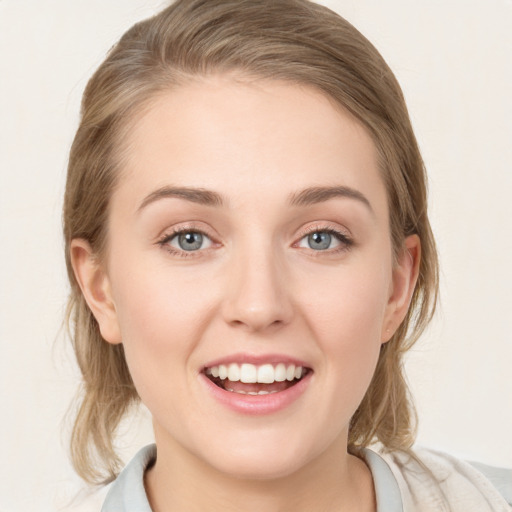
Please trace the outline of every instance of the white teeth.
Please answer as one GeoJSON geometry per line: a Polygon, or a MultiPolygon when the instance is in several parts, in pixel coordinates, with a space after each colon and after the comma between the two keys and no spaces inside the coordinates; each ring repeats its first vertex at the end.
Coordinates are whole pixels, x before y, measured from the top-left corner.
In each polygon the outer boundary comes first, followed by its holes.
{"type": "Polygon", "coordinates": [[[240,369],[238,365],[233,363],[229,365],[227,377],[229,381],[236,382],[240,380],[240,369]]]}
{"type": "Polygon", "coordinates": [[[213,366],[206,369],[205,373],[213,377],[234,382],[240,381],[244,383],[257,383],[270,384],[275,382],[292,381],[295,379],[300,379],[303,375],[303,366],[287,365],[283,363],[279,363],[275,366],[271,364],[266,364],[259,366],[247,363],[241,364],[232,363],[228,365],[223,365],[213,366]]]}
{"type": "Polygon", "coordinates": [[[240,381],[244,383],[257,383],[257,367],[251,364],[242,364],[240,368],[240,381]]]}
{"type": "Polygon", "coordinates": [[[261,366],[260,366],[257,371],[257,382],[260,383],[273,383],[275,379],[274,376],[274,369],[272,365],[270,364],[266,364],[261,366]]]}
{"type": "Polygon", "coordinates": [[[228,371],[226,366],[224,365],[220,365],[219,368],[219,378],[223,380],[227,378],[228,374],[228,371]]]}
{"type": "Polygon", "coordinates": [[[282,382],[286,380],[286,366],[281,363],[276,366],[275,371],[275,381],[280,382],[282,382]]]}

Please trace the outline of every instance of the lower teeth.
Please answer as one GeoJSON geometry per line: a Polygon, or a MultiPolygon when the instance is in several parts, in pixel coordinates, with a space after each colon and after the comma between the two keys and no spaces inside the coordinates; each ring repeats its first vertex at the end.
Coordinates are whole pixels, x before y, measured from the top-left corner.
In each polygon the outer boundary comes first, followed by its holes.
{"type": "Polygon", "coordinates": [[[247,392],[240,390],[235,390],[228,388],[223,388],[227,391],[246,395],[264,395],[276,393],[279,391],[263,391],[263,390],[258,392],[252,391],[247,392]]]}

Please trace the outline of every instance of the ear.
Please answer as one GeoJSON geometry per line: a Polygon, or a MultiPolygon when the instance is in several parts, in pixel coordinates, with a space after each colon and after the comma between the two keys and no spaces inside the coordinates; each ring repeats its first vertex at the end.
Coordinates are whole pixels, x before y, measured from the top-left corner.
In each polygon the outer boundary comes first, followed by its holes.
{"type": "Polygon", "coordinates": [[[393,268],[392,283],[381,334],[381,342],[384,343],[390,340],[393,335],[404,319],[408,311],[419,273],[419,267],[421,256],[421,244],[418,235],[411,235],[405,239],[403,247],[398,255],[398,260],[393,268]]]}
{"type": "Polygon", "coordinates": [[[73,239],[70,248],[70,257],[75,276],[84,297],[98,324],[102,336],[108,343],[117,344],[121,343],[121,338],[119,325],[115,306],[112,295],[109,278],[106,272],[87,241],[82,239],[73,239]]]}

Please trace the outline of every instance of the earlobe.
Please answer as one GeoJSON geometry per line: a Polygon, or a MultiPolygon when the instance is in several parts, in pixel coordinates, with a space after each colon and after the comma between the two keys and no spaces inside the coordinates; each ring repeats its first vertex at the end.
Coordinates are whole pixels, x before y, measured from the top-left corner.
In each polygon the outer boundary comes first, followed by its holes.
{"type": "Polygon", "coordinates": [[[410,235],[405,239],[403,247],[398,256],[398,260],[393,270],[392,285],[382,329],[381,338],[382,343],[389,341],[404,319],[408,311],[418,277],[421,257],[421,244],[418,235],[410,235]]]}
{"type": "Polygon", "coordinates": [[[102,336],[108,343],[117,344],[121,343],[121,338],[116,309],[112,296],[109,278],[103,267],[94,253],[90,245],[86,240],[80,239],[75,239],[71,241],[70,252],[70,257],[75,276],[84,297],[98,324],[102,336]]]}

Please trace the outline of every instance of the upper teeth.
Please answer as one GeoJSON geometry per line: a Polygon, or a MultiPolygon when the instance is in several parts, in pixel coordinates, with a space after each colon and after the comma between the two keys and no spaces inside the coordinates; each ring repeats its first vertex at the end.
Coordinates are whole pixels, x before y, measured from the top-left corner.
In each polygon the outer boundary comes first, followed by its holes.
{"type": "Polygon", "coordinates": [[[269,384],[275,382],[282,382],[286,380],[290,381],[301,378],[303,371],[303,367],[291,364],[287,365],[280,363],[276,365],[266,364],[259,366],[246,363],[240,365],[235,363],[227,365],[212,366],[206,369],[206,374],[211,376],[220,378],[222,380],[227,379],[234,382],[239,381],[246,383],[264,383],[269,384]]]}

